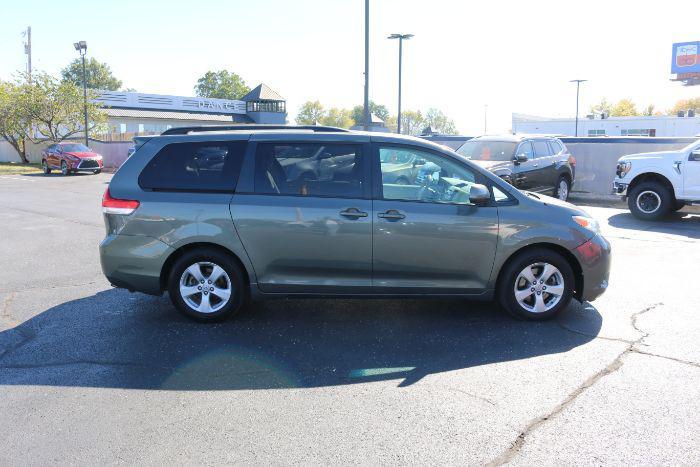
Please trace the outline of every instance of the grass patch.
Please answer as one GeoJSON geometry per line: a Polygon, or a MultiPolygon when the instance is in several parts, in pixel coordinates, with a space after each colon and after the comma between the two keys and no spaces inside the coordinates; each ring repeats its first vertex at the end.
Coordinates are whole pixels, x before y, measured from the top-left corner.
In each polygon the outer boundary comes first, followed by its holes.
{"type": "Polygon", "coordinates": [[[0,175],[17,175],[38,173],[42,173],[41,165],[32,163],[28,164],[17,163],[13,162],[0,162],[0,175]]]}

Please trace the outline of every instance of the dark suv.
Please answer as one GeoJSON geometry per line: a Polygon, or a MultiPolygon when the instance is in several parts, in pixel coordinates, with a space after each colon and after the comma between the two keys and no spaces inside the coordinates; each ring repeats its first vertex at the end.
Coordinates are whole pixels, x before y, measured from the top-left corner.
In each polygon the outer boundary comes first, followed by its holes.
{"type": "Polygon", "coordinates": [[[188,316],[201,321],[218,320],[235,314],[250,296],[254,299],[300,296],[449,296],[496,299],[508,312],[525,319],[548,319],[566,307],[571,298],[593,300],[607,289],[611,247],[598,231],[597,223],[579,208],[556,199],[520,192],[498,177],[444,147],[414,137],[356,132],[326,127],[279,127],[233,126],[228,129],[199,127],[172,129],[145,142],[117,171],[104,195],[103,206],[107,235],[99,247],[103,272],[114,286],[158,295],[167,290],[174,305],[188,316]]]}
{"type": "Polygon", "coordinates": [[[491,171],[519,189],[543,193],[549,193],[562,200],[567,200],[575,179],[575,160],[566,147],[559,139],[553,137],[516,135],[505,135],[503,136],[483,136],[471,139],[457,149],[458,153],[468,158],[478,165],[491,171]]]}

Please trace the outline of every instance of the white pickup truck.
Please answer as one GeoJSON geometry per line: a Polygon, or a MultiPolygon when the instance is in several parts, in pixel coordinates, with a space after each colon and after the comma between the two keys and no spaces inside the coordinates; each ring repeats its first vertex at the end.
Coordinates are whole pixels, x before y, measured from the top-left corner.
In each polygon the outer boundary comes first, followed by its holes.
{"type": "Polygon", "coordinates": [[[635,217],[646,220],[659,220],[670,212],[678,210],[687,205],[700,204],[700,139],[679,150],[635,154],[623,156],[618,160],[616,176],[613,182],[613,193],[621,196],[627,200],[630,211],[635,217]]]}

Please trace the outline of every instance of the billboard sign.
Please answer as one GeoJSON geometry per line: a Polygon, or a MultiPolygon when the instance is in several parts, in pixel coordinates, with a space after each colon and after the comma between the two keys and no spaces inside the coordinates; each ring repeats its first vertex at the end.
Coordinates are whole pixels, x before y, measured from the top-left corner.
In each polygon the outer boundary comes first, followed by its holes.
{"type": "Polygon", "coordinates": [[[692,42],[677,43],[673,44],[672,61],[672,68],[671,73],[675,74],[690,73],[700,73],[700,41],[692,42]]]}

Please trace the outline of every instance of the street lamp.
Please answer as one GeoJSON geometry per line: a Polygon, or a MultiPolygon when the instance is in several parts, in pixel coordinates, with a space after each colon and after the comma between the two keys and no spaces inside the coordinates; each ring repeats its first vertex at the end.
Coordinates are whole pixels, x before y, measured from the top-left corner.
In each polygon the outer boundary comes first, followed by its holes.
{"type": "Polygon", "coordinates": [[[391,34],[388,39],[399,39],[399,47],[398,88],[398,108],[397,129],[397,133],[400,134],[401,132],[401,103],[402,81],[402,44],[403,40],[407,40],[413,37],[413,34],[391,34]]]}
{"type": "Polygon", "coordinates": [[[85,146],[89,146],[88,137],[88,123],[87,100],[87,90],[86,75],[85,56],[87,48],[86,41],[81,41],[74,43],[75,50],[79,52],[82,60],[82,74],[84,101],[84,119],[85,141],[85,146]]]}
{"type": "Polygon", "coordinates": [[[586,82],[588,80],[582,79],[577,79],[575,80],[570,80],[571,83],[575,82],[577,86],[576,99],[576,108],[575,129],[575,135],[577,138],[578,134],[578,127],[579,105],[579,91],[580,85],[582,82],[586,82]]]}

